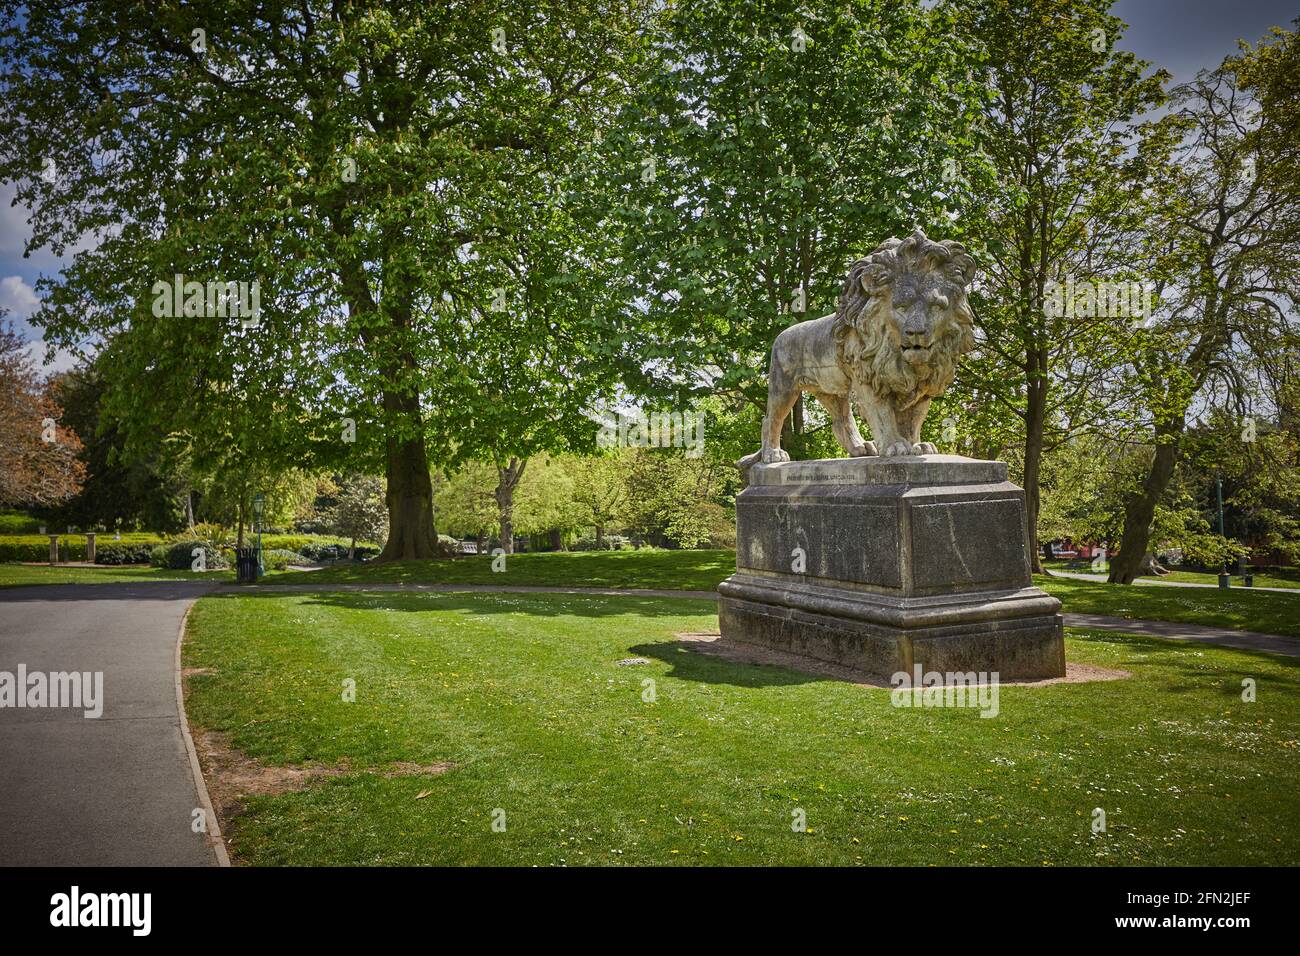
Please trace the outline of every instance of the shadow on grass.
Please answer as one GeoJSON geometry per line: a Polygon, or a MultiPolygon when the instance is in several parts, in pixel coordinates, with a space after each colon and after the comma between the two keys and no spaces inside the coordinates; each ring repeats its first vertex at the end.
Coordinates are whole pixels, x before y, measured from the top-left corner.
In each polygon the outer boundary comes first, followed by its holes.
{"type": "Polygon", "coordinates": [[[413,593],[357,590],[342,592],[320,591],[281,592],[250,589],[240,591],[226,590],[210,595],[211,600],[301,598],[303,604],[357,611],[365,610],[407,612],[466,611],[478,614],[521,614],[544,617],[574,616],[591,618],[636,616],[641,617],[679,617],[706,614],[716,615],[716,603],[708,599],[669,597],[612,596],[548,592],[461,592],[425,591],[413,593]]]}
{"type": "Polygon", "coordinates": [[[672,669],[667,676],[686,681],[754,688],[759,687],[798,685],[810,683],[825,682],[832,679],[823,676],[795,671],[774,665],[741,663],[703,652],[697,643],[679,640],[642,644],[629,648],[630,652],[639,656],[656,659],[670,665],[672,669]]]}
{"type": "MultiPolygon", "coordinates": [[[[1201,668],[1193,656],[1198,650],[1220,650],[1156,637],[1109,632],[1071,633],[1074,641],[1105,643],[1124,646],[1127,657],[1118,665],[1150,680],[1154,678],[1162,683],[1164,691],[1173,695],[1206,690],[1211,680],[1220,681],[1219,690],[1225,698],[1240,699],[1242,688],[1237,678],[1255,677],[1261,685],[1284,691],[1300,690],[1300,661],[1259,652],[1229,648],[1224,651],[1258,657],[1271,664],[1280,664],[1287,668],[1286,674],[1253,675],[1245,670],[1235,672],[1224,667],[1222,661],[1210,660],[1201,668]],[[1141,654],[1146,659],[1132,660],[1130,654],[1141,654]],[[1149,667],[1155,669],[1156,675],[1141,673],[1149,667]]],[[[632,654],[661,661],[673,667],[668,676],[688,681],[749,687],[783,686],[838,680],[834,677],[786,669],[779,665],[737,662],[702,651],[697,643],[681,640],[641,644],[628,649],[632,654]]]]}
{"type": "Polygon", "coordinates": [[[735,570],[734,552],[715,551],[676,551],[672,552],[611,551],[585,552],[528,553],[509,556],[506,572],[493,573],[493,558],[484,555],[447,559],[402,561],[381,564],[339,565],[315,571],[278,573],[267,583],[288,584],[312,583],[331,584],[484,584],[507,583],[548,586],[589,586],[621,588],[711,589],[735,570]]]}

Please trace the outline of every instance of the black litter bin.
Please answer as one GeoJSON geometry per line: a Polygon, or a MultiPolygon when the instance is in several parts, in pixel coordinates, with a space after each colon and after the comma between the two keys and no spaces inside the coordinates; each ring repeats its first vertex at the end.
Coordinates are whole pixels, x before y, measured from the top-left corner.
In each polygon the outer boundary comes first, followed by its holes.
{"type": "Polygon", "coordinates": [[[237,583],[256,583],[259,577],[260,552],[258,548],[235,548],[236,559],[237,583]]]}

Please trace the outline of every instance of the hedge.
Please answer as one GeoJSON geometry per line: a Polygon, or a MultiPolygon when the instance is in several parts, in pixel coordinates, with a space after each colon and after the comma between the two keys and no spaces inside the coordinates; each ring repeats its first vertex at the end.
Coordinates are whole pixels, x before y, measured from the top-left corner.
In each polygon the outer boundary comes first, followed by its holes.
{"type": "MultiPolygon", "coordinates": [[[[49,557],[49,535],[0,535],[0,562],[47,562],[49,557]]],[[[99,555],[112,546],[131,545],[149,548],[165,540],[159,535],[147,533],[123,533],[120,541],[115,541],[110,533],[99,533],[96,537],[97,563],[122,563],[99,560],[99,555]]],[[[86,561],[86,538],[84,534],[59,534],[59,555],[61,561],[86,561]]]]}
{"type": "MultiPolygon", "coordinates": [[[[169,545],[182,539],[144,532],[123,532],[120,540],[114,540],[112,532],[99,532],[96,537],[96,563],[106,565],[150,563],[150,551],[160,545],[169,545]]],[[[339,537],[301,534],[275,535],[264,534],[262,540],[263,549],[289,552],[305,557],[310,561],[346,558],[348,541],[339,537]]],[[[38,534],[0,534],[0,562],[21,562],[46,563],[49,557],[49,536],[38,534]]],[[[84,534],[59,534],[59,560],[80,562],[86,559],[86,538],[84,534]]],[[[378,554],[379,550],[373,544],[357,544],[357,557],[362,558],[378,554]]],[[[245,533],[245,546],[255,546],[257,539],[255,534],[245,533]]],[[[186,559],[184,567],[189,568],[191,559],[186,559]]],[[[233,535],[229,541],[233,547],[233,535]]]]}

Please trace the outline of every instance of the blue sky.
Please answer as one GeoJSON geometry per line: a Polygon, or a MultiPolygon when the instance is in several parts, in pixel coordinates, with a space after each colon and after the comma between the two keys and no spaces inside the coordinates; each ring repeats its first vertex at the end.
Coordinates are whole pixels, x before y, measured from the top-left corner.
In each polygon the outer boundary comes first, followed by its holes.
{"type": "MultiPolygon", "coordinates": [[[[1289,26],[1300,14],[1300,3],[1295,0],[1117,0],[1112,11],[1130,26],[1120,46],[1173,72],[1175,83],[1190,79],[1199,69],[1213,67],[1237,49],[1237,39],[1258,40],[1272,26],[1289,26]]],[[[30,340],[38,335],[24,320],[36,309],[37,301],[32,288],[40,275],[56,273],[62,262],[44,250],[22,259],[23,245],[29,234],[25,209],[10,206],[14,193],[13,184],[0,185],[0,306],[8,308],[20,329],[30,340]]],[[[58,356],[50,369],[66,368],[71,362],[68,356],[58,356]]]]}

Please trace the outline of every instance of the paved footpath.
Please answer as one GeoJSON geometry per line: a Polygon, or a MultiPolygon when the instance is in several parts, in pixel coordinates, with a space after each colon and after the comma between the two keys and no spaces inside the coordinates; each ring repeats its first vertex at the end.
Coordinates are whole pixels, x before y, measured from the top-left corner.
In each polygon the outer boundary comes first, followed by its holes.
{"type": "MultiPolygon", "coordinates": [[[[1133,585],[1146,585],[1164,587],[1175,587],[1199,589],[1220,589],[1217,583],[1206,583],[1164,580],[1159,578],[1138,577],[1134,580],[1133,585]]],[[[1108,579],[1107,574],[1098,574],[1052,570],[1049,576],[1099,583],[1107,583],[1108,579]]],[[[1300,588],[1256,586],[1246,587],[1240,583],[1239,578],[1234,576],[1231,591],[1259,591],[1281,593],[1295,595],[1300,594],[1300,588]]]]}
{"type": "Polygon", "coordinates": [[[88,720],[81,709],[0,708],[0,865],[217,865],[216,852],[203,833],[192,832],[193,811],[202,807],[178,713],[176,658],[179,627],[188,606],[214,586],[203,582],[142,583],[118,585],[52,585],[0,589],[0,671],[16,674],[20,663],[28,672],[103,671],[103,714],[88,720]]]}

